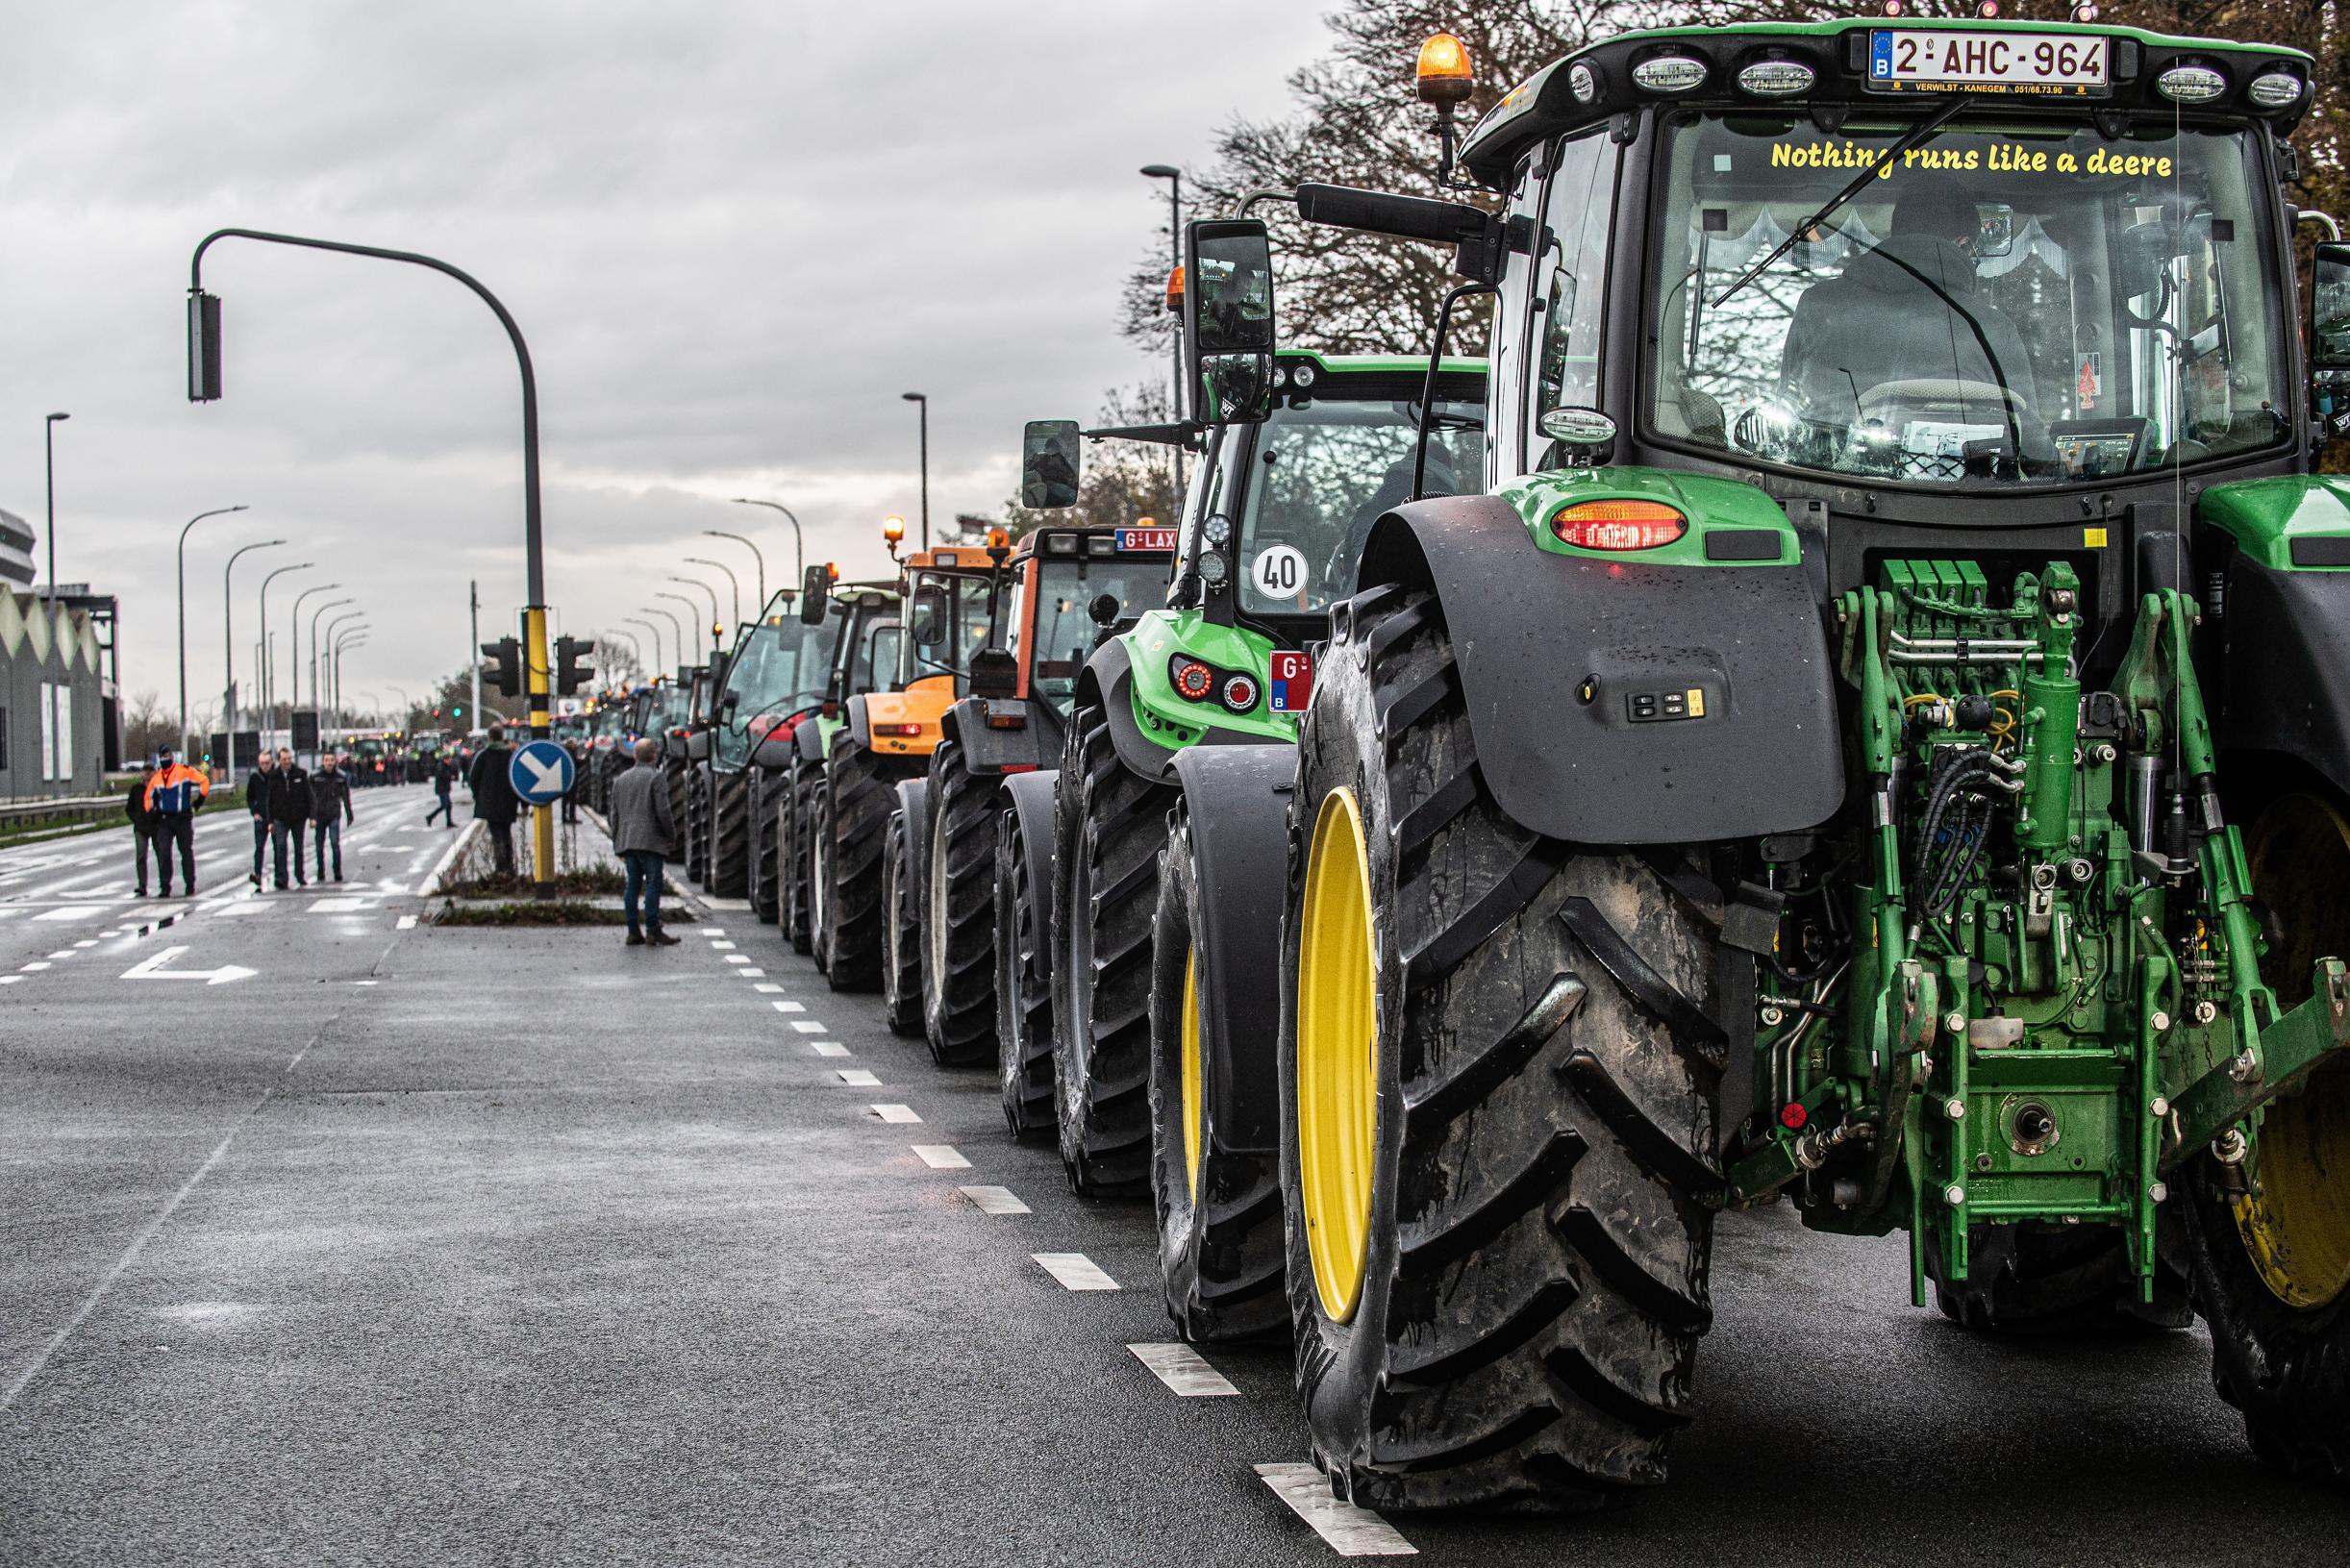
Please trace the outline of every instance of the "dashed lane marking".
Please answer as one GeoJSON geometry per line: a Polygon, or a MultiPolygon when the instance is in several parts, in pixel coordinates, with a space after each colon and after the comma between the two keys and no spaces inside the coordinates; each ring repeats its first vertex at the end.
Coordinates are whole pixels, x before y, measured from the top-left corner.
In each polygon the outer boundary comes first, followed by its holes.
{"type": "Polygon", "coordinates": [[[776,1010],[788,1014],[805,1012],[805,1005],[795,1001],[777,1001],[770,1004],[776,1010]]]}
{"type": "Polygon", "coordinates": [[[1350,1556],[1417,1555],[1417,1550],[1379,1514],[1332,1497],[1327,1478],[1312,1463],[1257,1464],[1254,1469],[1278,1497],[1338,1555],[1350,1556]]]}
{"type": "Polygon", "coordinates": [[[1032,1255],[1033,1259],[1067,1289],[1073,1291],[1113,1291],[1120,1288],[1116,1282],[1088,1257],[1075,1253],[1040,1253],[1032,1255]]]}
{"type": "Polygon", "coordinates": [[[869,1108],[882,1122],[892,1124],[913,1124],[922,1122],[922,1118],[908,1106],[895,1104],[880,1104],[869,1108]]]}
{"type": "Polygon", "coordinates": [[[1031,1212],[1030,1207],[1008,1189],[1001,1186],[978,1185],[967,1185],[957,1188],[984,1213],[994,1215],[1023,1214],[1031,1212]]]}
{"type": "Polygon", "coordinates": [[[47,957],[53,960],[59,960],[69,959],[77,955],[75,949],[69,948],[50,953],[47,957]]]}
{"type": "Polygon", "coordinates": [[[80,904],[62,906],[44,910],[33,916],[37,921],[62,921],[81,919],[109,912],[113,907],[109,904],[80,904]]]}
{"type": "Polygon", "coordinates": [[[842,1043],[827,1040],[818,1040],[811,1042],[814,1054],[826,1058],[844,1058],[852,1055],[851,1049],[842,1043]]]}
{"type": "Polygon", "coordinates": [[[372,901],[358,896],[337,895],[314,900],[311,907],[312,912],[320,913],[356,911],[369,907],[372,901]]]}
{"type": "Polygon", "coordinates": [[[37,960],[20,965],[20,973],[31,973],[44,971],[53,966],[49,962],[37,960]]]}
{"type": "Polygon", "coordinates": [[[726,955],[725,961],[730,964],[742,965],[748,965],[752,963],[752,959],[748,956],[738,955],[726,955]]]}
{"type": "Polygon", "coordinates": [[[412,914],[399,916],[396,929],[402,931],[413,930],[417,925],[418,917],[412,914]]]}
{"type": "Polygon", "coordinates": [[[925,1164],[935,1169],[969,1169],[971,1162],[951,1145],[913,1145],[912,1150],[925,1164]]]}
{"type": "Polygon", "coordinates": [[[1131,1343],[1126,1346],[1171,1392],[1187,1398],[1237,1396],[1240,1391],[1191,1347],[1183,1343],[1131,1343]]]}
{"type": "Polygon", "coordinates": [[[0,976],[0,985],[18,983],[24,978],[20,973],[4,976],[0,976]]]}
{"type": "Polygon", "coordinates": [[[697,933],[707,937],[724,937],[727,933],[723,928],[700,928],[697,933]]]}
{"type": "Polygon", "coordinates": [[[737,971],[738,978],[755,979],[761,979],[764,977],[763,969],[756,967],[747,967],[737,971]]]}
{"type": "Polygon", "coordinates": [[[879,1086],[881,1081],[871,1070],[860,1068],[837,1069],[837,1076],[845,1086],[879,1086]]]}
{"type": "MultiPolygon", "coordinates": [[[[728,951],[736,948],[737,944],[730,940],[712,940],[710,945],[715,951],[728,951]]],[[[750,961],[746,956],[741,961],[750,961]]]]}
{"type": "Polygon", "coordinates": [[[71,945],[76,949],[85,949],[98,945],[97,938],[89,938],[77,941],[71,945]]]}
{"type": "Polygon", "coordinates": [[[769,982],[756,984],[754,988],[756,992],[762,994],[773,994],[780,993],[786,988],[779,983],[769,982]]]}
{"type": "Polygon", "coordinates": [[[826,1026],[818,1021],[807,1019],[792,1019],[791,1028],[796,1032],[806,1034],[815,1034],[827,1033],[826,1026]]]}

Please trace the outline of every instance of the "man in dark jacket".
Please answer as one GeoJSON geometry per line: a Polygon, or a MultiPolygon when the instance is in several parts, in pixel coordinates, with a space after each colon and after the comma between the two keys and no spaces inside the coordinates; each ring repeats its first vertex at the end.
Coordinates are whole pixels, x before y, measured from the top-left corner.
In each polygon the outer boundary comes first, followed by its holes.
{"type": "MultiPolygon", "coordinates": [[[[1838,424],[1859,422],[1862,403],[1873,388],[1899,382],[1964,382],[1982,388],[2008,388],[2032,408],[2038,401],[2033,370],[2020,332],[1979,288],[1970,246],[1982,230],[1973,196],[1962,187],[1938,183],[1915,185],[1897,200],[1888,239],[1851,258],[1840,276],[1811,286],[1798,305],[1783,352],[1782,386],[1788,400],[1812,416],[1838,424]]],[[[1967,421],[1997,426],[2008,417],[1995,392],[1967,397],[1967,421]]]]}
{"type": "MultiPolygon", "coordinates": [[[[130,786],[125,795],[125,810],[134,832],[136,873],[135,897],[148,896],[148,864],[151,849],[156,848],[153,834],[153,818],[146,803],[149,784],[164,764],[160,760],[130,786]]],[[[167,881],[169,873],[167,858],[163,866],[163,876],[167,881]]]]}
{"type": "MultiPolygon", "coordinates": [[[[253,861],[249,881],[256,890],[262,886],[264,851],[270,843],[272,819],[271,797],[274,782],[275,759],[272,753],[263,749],[258,757],[256,766],[245,782],[243,793],[253,825],[253,861]]],[[[282,847],[277,855],[277,882],[283,887],[285,881],[285,859],[282,847]]]]}
{"type": "Polygon", "coordinates": [[[309,772],[298,764],[289,749],[280,748],[269,792],[272,845],[276,890],[287,890],[288,842],[291,840],[294,885],[306,887],[304,828],[310,814],[309,772]]]}
{"type": "Polygon", "coordinates": [[[467,786],[472,797],[474,816],[484,821],[492,843],[495,872],[511,876],[516,870],[512,830],[520,803],[512,788],[510,773],[512,753],[505,744],[503,727],[492,726],[488,732],[488,742],[474,758],[467,773],[467,786]]]}
{"type": "MultiPolygon", "coordinates": [[[[677,829],[662,770],[647,765],[639,765],[619,776],[612,784],[611,829],[615,851],[621,855],[625,866],[624,908],[628,930],[625,945],[676,945],[678,939],[665,933],[662,924],[661,896],[666,859],[674,850],[677,829]],[[639,927],[639,899],[643,902],[644,923],[639,927]]],[[[638,741],[636,756],[640,764],[648,764],[659,755],[659,741],[649,738],[638,741]]]]}
{"type": "Polygon", "coordinates": [[[171,897],[173,875],[172,856],[176,850],[184,879],[184,892],[191,897],[197,890],[192,820],[210,793],[211,780],[206,773],[178,763],[172,747],[159,747],[157,766],[138,788],[148,819],[148,835],[154,847],[162,897],[171,897]]]}
{"type": "Polygon", "coordinates": [[[458,771],[448,752],[442,752],[436,757],[431,765],[430,782],[437,797],[437,804],[428,814],[425,825],[429,827],[437,817],[442,819],[446,827],[454,829],[452,792],[458,778],[458,771]]]}
{"type": "Polygon", "coordinates": [[[327,881],[328,850],[331,843],[333,854],[333,881],[342,883],[339,837],[341,825],[355,820],[351,799],[351,781],[334,754],[323,755],[319,771],[310,778],[311,816],[314,857],[320,882],[327,881]]]}

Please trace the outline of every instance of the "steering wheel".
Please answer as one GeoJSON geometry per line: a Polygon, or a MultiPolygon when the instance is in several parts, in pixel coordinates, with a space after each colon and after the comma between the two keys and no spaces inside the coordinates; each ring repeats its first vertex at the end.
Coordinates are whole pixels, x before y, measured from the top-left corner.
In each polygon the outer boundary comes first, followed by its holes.
{"type": "Polygon", "coordinates": [[[1918,378],[1882,382],[1863,390],[1856,401],[1863,422],[1888,405],[1900,405],[1956,417],[1964,417],[1967,406],[1988,403],[2002,405],[2002,418],[2020,449],[2015,456],[2019,462],[2055,461],[2055,450],[2045,423],[2032,410],[2029,400],[2013,387],[1965,378],[1918,378]]]}

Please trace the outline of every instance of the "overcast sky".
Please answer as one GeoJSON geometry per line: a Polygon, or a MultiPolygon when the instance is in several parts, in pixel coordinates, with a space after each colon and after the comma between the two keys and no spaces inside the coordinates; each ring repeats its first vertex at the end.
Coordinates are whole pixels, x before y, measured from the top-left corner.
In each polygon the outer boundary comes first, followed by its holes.
{"type": "Polygon", "coordinates": [[[345,658],[345,691],[416,694],[466,659],[465,581],[481,580],[484,637],[501,635],[523,598],[518,395],[513,361],[490,314],[458,285],[420,268],[231,241],[209,253],[204,281],[225,302],[226,400],[198,407],[185,401],[184,307],[189,251],[212,228],[240,225],[428,252],[473,272],[507,302],[528,337],[539,380],[549,598],[575,635],[635,614],[687,554],[736,563],[749,613],[751,557],[702,528],[751,534],[765,548],[770,590],[790,574],[789,527],[726,497],[781,499],[809,525],[808,551],[854,575],[883,568],[878,519],[915,511],[915,411],[901,391],[931,394],[932,518],[996,510],[1012,489],[1023,419],[1091,415],[1104,390],[1164,371],[1114,333],[1118,283],[1164,218],[1164,187],[1137,176],[1141,163],[1198,162],[1229,116],[1278,112],[1288,73],[1323,51],[1320,8],[1307,0],[1028,0],[1015,4],[439,0],[80,0],[11,7],[0,88],[0,506],[43,527],[42,415],[70,411],[57,434],[58,576],[121,598],[124,686],[175,697],[173,538],[191,513],[242,501],[252,511],[200,524],[188,543],[190,704],[215,706],[222,674],[221,565],[234,543],[287,537],[238,565],[238,660],[249,667],[262,562],[315,561],[271,590],[282,692],[292,589],[337,581],[371,617],[371,642],[345,658]]]}

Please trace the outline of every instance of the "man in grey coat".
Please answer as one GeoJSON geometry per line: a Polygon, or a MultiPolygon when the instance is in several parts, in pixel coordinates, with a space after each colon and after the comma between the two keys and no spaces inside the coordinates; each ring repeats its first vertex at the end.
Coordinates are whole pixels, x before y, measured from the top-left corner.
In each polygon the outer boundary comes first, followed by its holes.
{"type": "Polygon", "coordinates": [[[662,769],[651,765],[659,755],[659,742],[646,737],[636,744],[637,766],[618,776],[612,784],[610,821],[613,844],[625,866],[624,905],[628,930],[626,945],[676,945],[679,939],[664,933],[662,925],[661,899],[665,859],[674,851],[677,830],[668,797],[667,781],[662,769]],[[644,903],[643,926],[639,926],[639,895],[644,903]]]}

